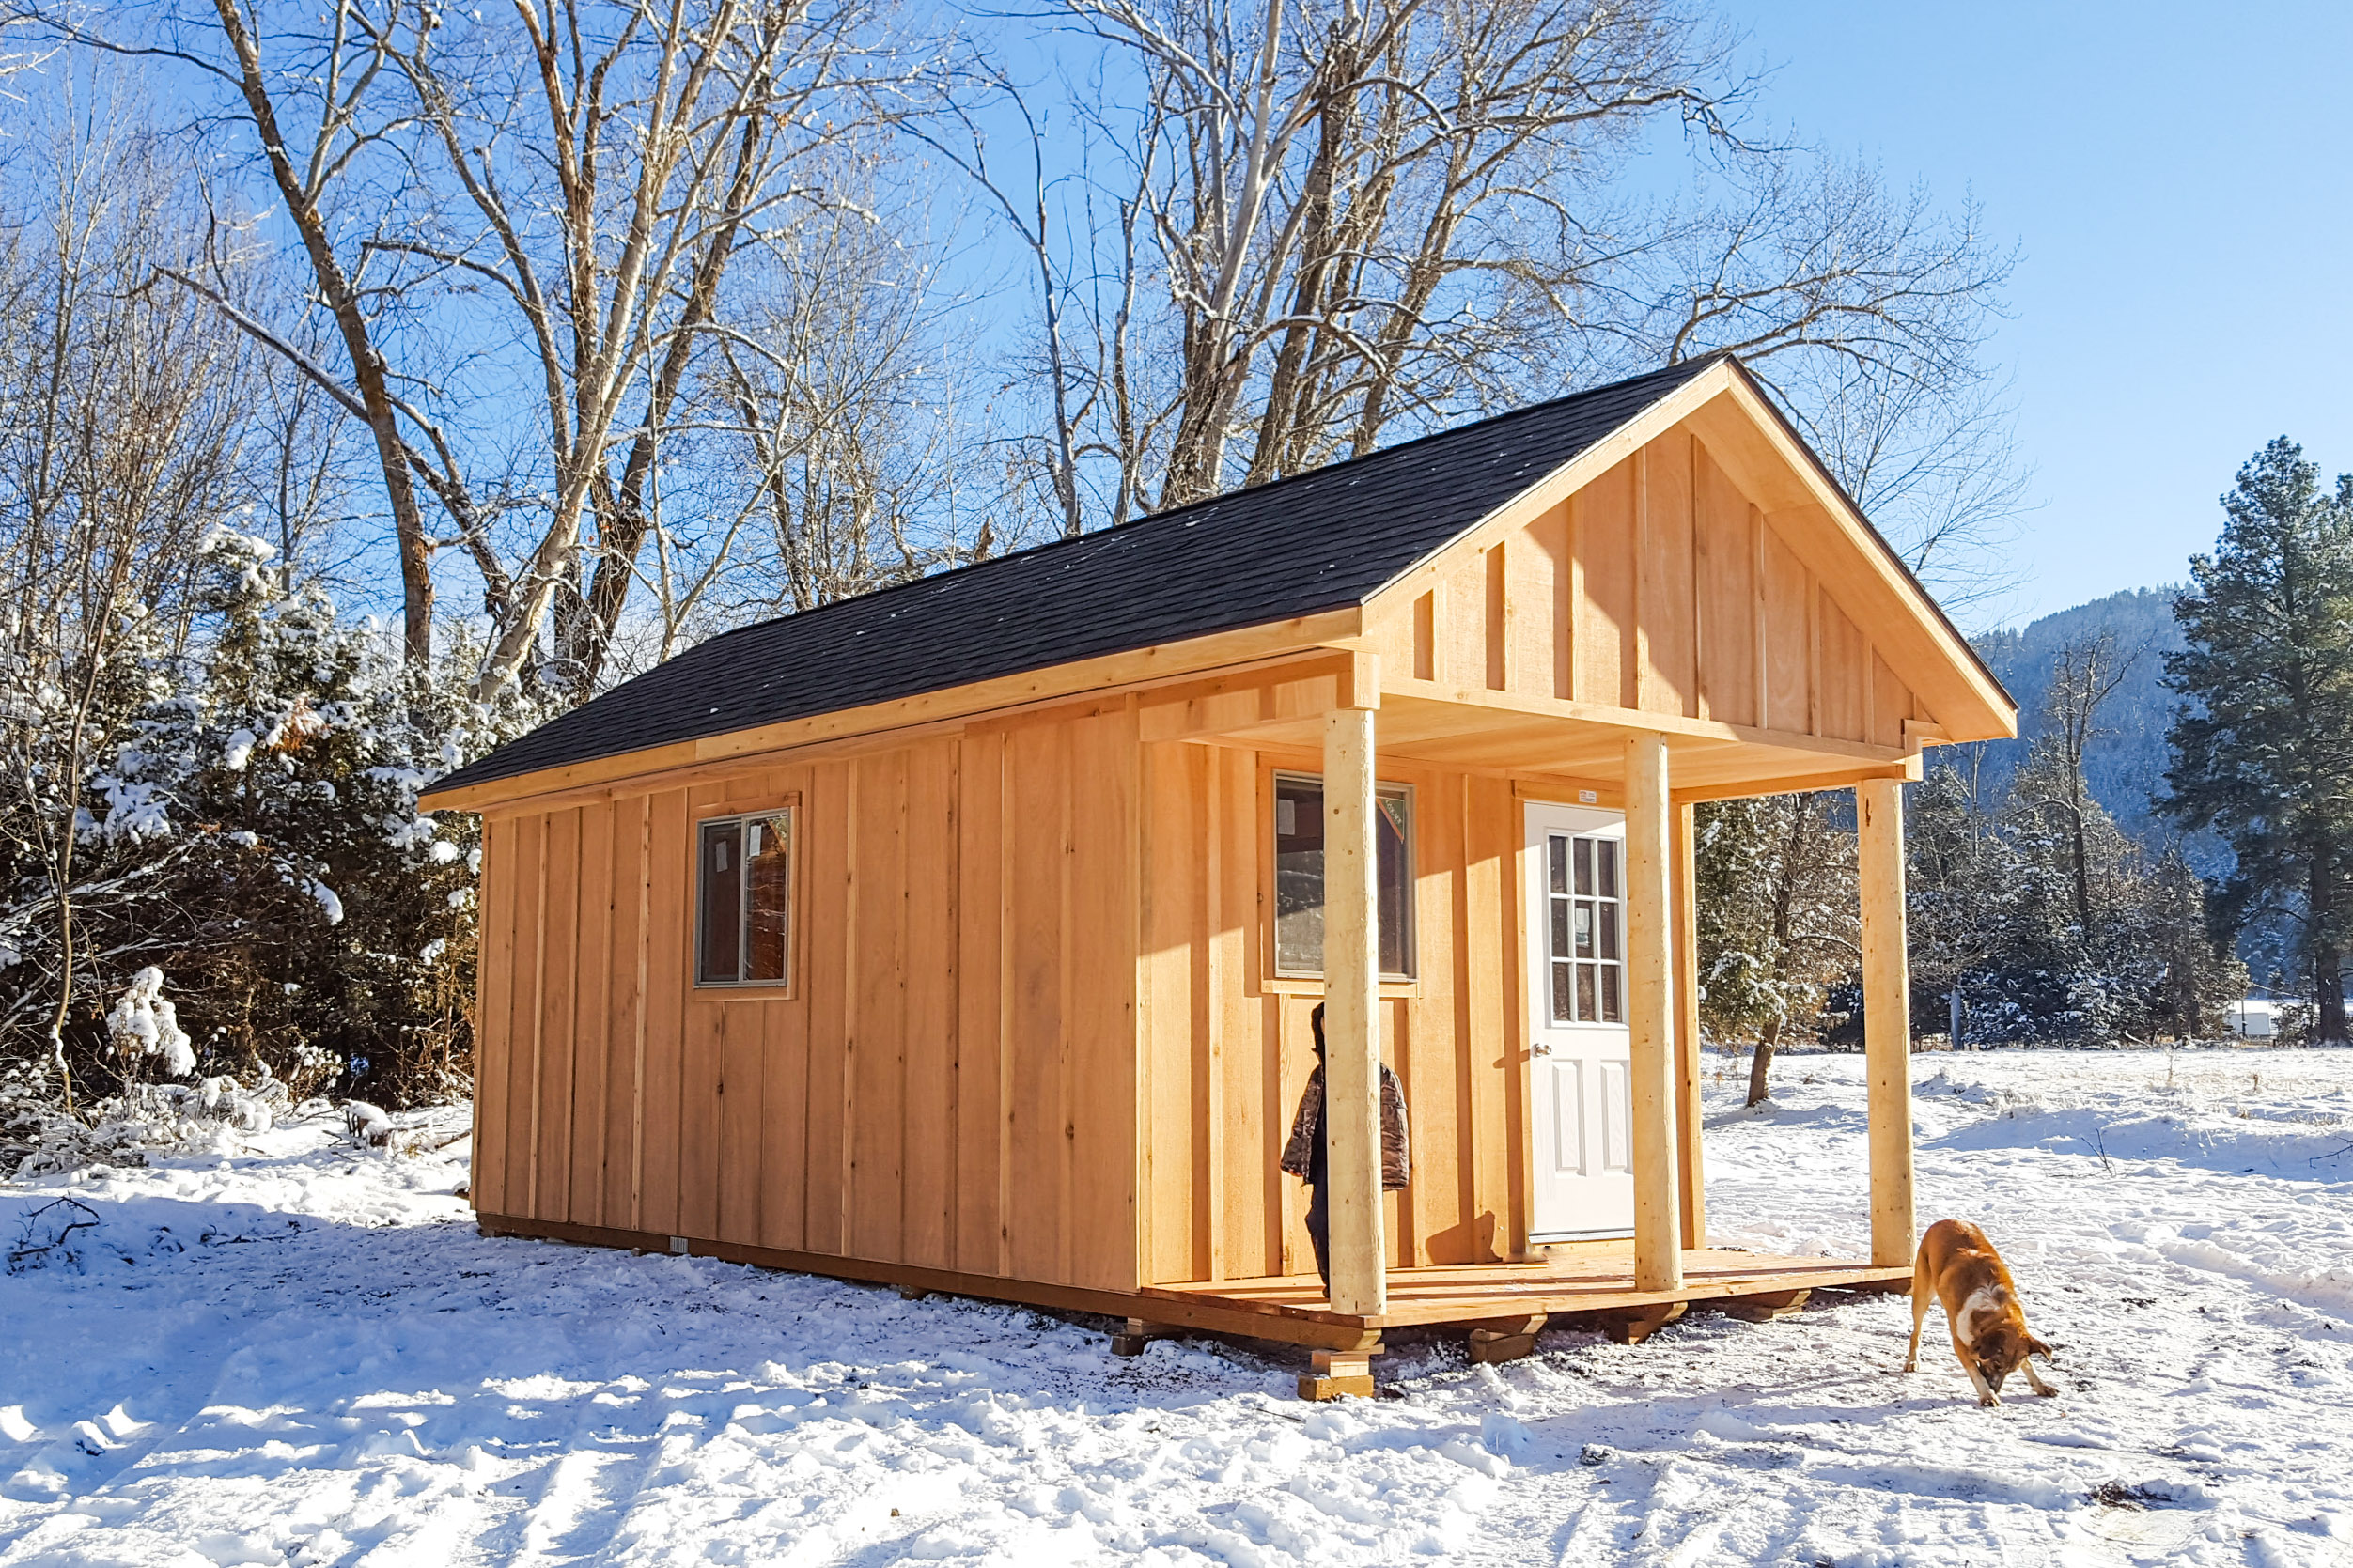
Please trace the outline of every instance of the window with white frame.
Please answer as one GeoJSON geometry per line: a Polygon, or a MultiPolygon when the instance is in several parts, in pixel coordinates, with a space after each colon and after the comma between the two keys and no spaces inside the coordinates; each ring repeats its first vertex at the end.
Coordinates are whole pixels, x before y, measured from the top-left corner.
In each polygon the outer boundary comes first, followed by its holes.
{"type": "MultiPolygon", "coordinates": [[[[1274,778],[1275,911],[1275,971],[1282,977],[1319,977],[1323,974],[1325,809],[1321,776],[1285,772],[1274,778]]],[[[1408,785],[1384,783],[1376,785],[1376,893],[1380,970],[1383,979],[1405,981],[1414,976],[1412,791],[1408,785]]]]}
{"type": "Polygon", "coordinates": [[[695,983],[700,986],[789,984],[791,862],[793,852],[793,811],[789,808],[701,821],[697,829],[695,983]]]}

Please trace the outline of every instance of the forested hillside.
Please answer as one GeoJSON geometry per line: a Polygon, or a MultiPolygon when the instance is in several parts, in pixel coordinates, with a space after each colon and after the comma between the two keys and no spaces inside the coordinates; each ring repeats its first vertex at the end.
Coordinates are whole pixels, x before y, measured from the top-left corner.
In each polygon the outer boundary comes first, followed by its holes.
{"type": "Polygon", "coordinates": [[[2167,731],[2175,699],[2164,685],[2165,655],[2183,646],[2172,608],[2180,587],[2170,584],[2118,593],[2041,617],[2019,629],[1993,631],[1974,639],[1977,649],[2020,706],[2020,737],[2017,741],[1987,744],[1983,763],[1987,784],[1998,789],[2020,765],[2049,722],[2046,701],[2055,661],[2063,649],[2111,634],[2119,659],[2130,660],[2113,692],[2099,705],[2095,733],[2085,751],[2085,773],[2093,794],[2127,831],[2153,845],[2171,837],[2170,825],[2152,817],[2151,801],[2161,793],[2168,761],[2167,731]]]}

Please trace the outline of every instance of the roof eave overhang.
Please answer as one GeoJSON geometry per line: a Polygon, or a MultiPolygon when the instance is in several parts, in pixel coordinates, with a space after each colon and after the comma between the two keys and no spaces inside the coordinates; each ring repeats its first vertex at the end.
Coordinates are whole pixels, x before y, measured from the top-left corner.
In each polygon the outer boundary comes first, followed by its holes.
{"type": "Polygon", "coordinates": [[[1363,606],[1349,604],[1292,617],[927,691],[879,703],[689,739],[482,782],[455,789],[429,789],[419,798],[420,810],[489,812],[548,797],[684,781],[702,771],[730,769],[746,762],[817,745],[865,738],[1189,679],[1236,666],[1320,651],[1363,633],[1363,606]]]}

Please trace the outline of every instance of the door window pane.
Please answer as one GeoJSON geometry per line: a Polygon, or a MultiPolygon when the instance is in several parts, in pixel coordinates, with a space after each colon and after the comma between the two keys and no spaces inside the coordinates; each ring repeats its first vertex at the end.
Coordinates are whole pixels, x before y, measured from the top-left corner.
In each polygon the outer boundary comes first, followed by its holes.
{"type": "MultiPolygon", "coordinates": [[[[1278,973],[1319,976],[1323,970],[1325,802],[1320,776],[1278,773],[1274,782],[1275,894],[1275,961],[1278,973]]],[[[1411,979],[1414,962],[1412,820],[1411,794],[1404,785],[1379,784],[1376,796],[1376,911],[1380,971],[1385,978],[1411,979]]]]}
{"type": "Polygon", "coordinates": [[[1620,891],[1622,845],[1614,836],[1549,833],[1546,847],[1546,924],[1551,964],[1551,1009],[1553,1022],[1623,1023],[1623,898],[1620,891]]]}

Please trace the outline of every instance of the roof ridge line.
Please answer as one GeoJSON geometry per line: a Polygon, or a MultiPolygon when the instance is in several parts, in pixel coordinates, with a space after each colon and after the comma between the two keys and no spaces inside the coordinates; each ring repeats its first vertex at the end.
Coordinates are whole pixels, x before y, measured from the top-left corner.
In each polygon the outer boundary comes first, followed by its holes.
{"type": "Polygon", "coordinates": [[[694,645],[705,646],[788,619],[815,616],[852,603],[866,603],[909,590],[940,583],[983,568],[1040,556],[1061,548],[1100,540],[1145,524],[1161,522],[1278,487],[1329,474],[1457,435],[1472,428],[1503,425],[1608,392],[1621,391],[1675,371],[1695,376],[1714,361],[1734,356],[1730,349],[1718,349],[1693,359],[1676,362],[1618,380],[1546,399],[1447,428],[1430,431],[1365,454],[1250,485],[1086,532],[1048,539],[1013,551],[835,598],[811,608],[773,614],[721,631],[694,645]]]}

